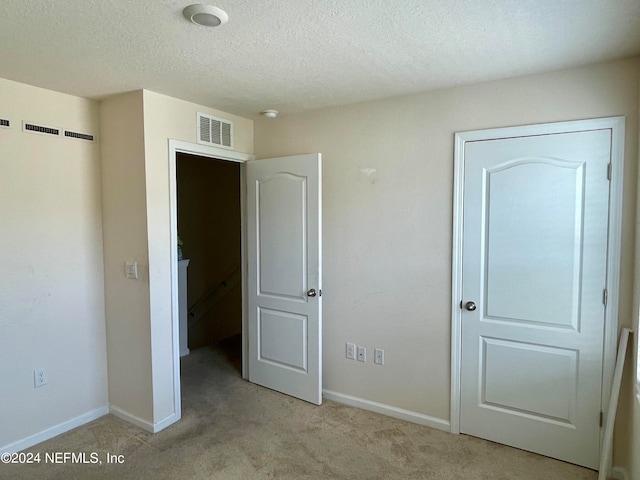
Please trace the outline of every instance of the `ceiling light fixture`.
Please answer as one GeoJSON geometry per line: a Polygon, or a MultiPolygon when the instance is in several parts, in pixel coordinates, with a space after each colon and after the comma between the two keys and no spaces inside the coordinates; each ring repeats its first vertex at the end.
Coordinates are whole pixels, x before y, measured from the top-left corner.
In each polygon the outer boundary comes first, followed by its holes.
{"type": "Polygon", "coordinates": [[[212,27],[216,27],[227,22],[229,18],[228,14],[220,8],[211,5],[197,4],[186,7],[183,11],[183,15],[190,21],[198,25],[212,27]]]}
{"type": "Polygon", "coordinates": [[[264,117],[269,118],[276,118],[278,112],[277,110],[269,109],[261,112],[260,112],[264,117]]]}

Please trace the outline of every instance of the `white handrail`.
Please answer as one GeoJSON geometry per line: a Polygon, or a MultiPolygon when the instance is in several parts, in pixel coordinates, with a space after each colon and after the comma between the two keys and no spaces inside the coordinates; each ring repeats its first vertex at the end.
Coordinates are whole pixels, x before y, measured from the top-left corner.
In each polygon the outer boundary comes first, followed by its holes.
{"type": "Polygon", "coordinates": [[[604,439],[599,468],[599,473],[598,480],[606,480],[610,464],[613,440],[613,434],[622,377],[629,337],[632,332],[629,328],[623,328],[620,337],[614,374],[612,389],[605,427],[604,439]]]}

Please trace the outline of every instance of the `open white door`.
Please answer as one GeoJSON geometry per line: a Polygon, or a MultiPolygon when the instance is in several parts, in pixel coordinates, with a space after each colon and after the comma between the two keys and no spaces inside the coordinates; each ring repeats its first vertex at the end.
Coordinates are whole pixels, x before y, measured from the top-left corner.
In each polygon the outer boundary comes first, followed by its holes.
{"type": "Polygon", "coordinates": [[[321,154],[310,154],[297,156],[250,161],[246,163],[247,192],[248,321],[249,325],[249,381],[319,405],[322,401],[322,381],[321,216],[321,154]]]}

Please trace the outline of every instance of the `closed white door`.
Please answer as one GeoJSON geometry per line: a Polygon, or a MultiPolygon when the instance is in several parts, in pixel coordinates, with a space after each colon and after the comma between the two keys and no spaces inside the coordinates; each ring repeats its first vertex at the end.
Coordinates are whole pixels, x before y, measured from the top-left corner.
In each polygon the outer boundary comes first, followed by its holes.
{"type": "Polygon", "coordinates": [[[611,129],[466,142],[464,153],[464,176],[462,270],[462,340],[460,430],[465,433],[597,469],[599,452],[605,306],[609,186],[607,170],[611,155],[611,129]]]}
{"type": "Polygon", "coordinates": [[[319,405],[322,401],[322,356],[321,239],[321,154],[312,154],[247,162],[247,251],[248,265],[249,381],[319,405]]]}

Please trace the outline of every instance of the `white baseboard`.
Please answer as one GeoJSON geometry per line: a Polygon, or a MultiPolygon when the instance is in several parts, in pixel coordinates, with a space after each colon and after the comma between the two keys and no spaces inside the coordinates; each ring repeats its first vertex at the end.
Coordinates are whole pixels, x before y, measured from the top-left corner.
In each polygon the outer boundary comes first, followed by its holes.
{"type": "Polygon", "coordinates": [[[445,420],[429,416],[415,412],[380,403],[371,401],[332,391],[324,390],[323,397],[330,400],[392,417],[427,426],[436,429],[450,432],[450,422],[445,420]]]}
{"type": "Polygon", "coordinates": [[[621,467],[613,467],[612,471],[612,475],[611,478],[615,480],[629,480],[629,477],[625,468],[621,467]]]}
{"type": "Polygon", "coordinates": [[[31,447],[73,429],[97,419],[109,413],[108,407],[104,406],[49,428],[8,445],[0,447],[0,454],[5,453],[14,453],[31,447]]]}
{"type": "Polygon", "coordinates": [[[154,433],[154,428],[153,423],[149,422],[138,417],[114,405],[109,405],[109,413],[117,417],[142,429],[151,433],[154,433]]]}
{"type": "Polygon", "coordinates": [[[154,429],[153,433],[156,433],[162,430],[175,423],[181,419],[181,415],[176,415],[175,413],[166,417],[162,420],[154,424],[154,429]]]}
{"type": "Polygon", "coordinates": [[[152,423],[129,413],[122,409],[113,405],[109,405],[109,412],[115,416],[144,430],[151,433],[156,433],[171,425],[180,419],[180,416],[176,415],[175,413],[168,416],[156,423],[152,423]]]}

